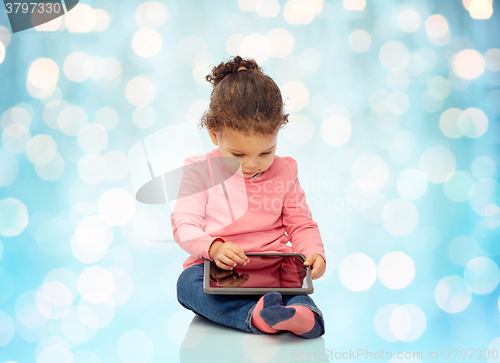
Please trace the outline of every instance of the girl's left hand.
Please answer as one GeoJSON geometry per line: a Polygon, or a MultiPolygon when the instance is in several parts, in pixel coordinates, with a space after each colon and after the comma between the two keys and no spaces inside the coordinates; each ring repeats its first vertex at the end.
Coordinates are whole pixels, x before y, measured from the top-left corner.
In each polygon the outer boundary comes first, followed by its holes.
{"type": "Polygon", "coordinates": [[[312,280],[317,279],[323,275],[326,269],[326,264],[323,258],[318,254],[313,253],[308,256],[307,257],[305,263],[304,261],[304,266],[312,266],[312,272],[311,270],[312,280]]]}

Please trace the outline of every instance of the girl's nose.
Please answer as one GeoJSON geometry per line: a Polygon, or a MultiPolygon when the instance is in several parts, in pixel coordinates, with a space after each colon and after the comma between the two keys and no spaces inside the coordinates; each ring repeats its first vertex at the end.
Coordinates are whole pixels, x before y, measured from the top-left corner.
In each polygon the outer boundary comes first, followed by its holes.
{"type": "Polygon", "coordinates": [[[258,169],[258,163],[254,161],[247,161],[244,166],[245,169],[248,170],[253,170],[258,169]]]}

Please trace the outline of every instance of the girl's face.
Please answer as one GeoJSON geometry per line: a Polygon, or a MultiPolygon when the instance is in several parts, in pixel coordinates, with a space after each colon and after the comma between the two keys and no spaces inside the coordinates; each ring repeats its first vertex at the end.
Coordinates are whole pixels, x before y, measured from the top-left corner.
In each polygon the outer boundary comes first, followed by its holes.
{"type": "Polygon", "coordinates": [[[248,179],[260,172],[267,170],[272,164],[274,159],[277,143],[278,130],[273,134],[268,135],[254,134],[247,136],[242,133],[226,127],[223,138],[218,136],[213,130],[209,129],[209,134],[214,144],[219,146],[219,150],[222,157],[229,157],[236,158],[240,163],[244,178],[248,179]]]}

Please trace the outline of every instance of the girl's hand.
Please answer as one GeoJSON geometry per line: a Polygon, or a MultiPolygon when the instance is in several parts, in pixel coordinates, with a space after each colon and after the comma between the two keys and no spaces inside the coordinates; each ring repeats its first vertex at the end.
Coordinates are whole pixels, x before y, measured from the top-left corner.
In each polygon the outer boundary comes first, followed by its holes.
{"type": "Polygon", "coordinates": [[[231,270],[235,267],[237,263],[245,265],[249,262],[249,258],[245,254],[242,248],[234,243],[228,242],[214,241],[209,250],[209,256],[216,264],[220,268],[226,270],[231,270]]]}
{"type": "Polygon", "coordinates": [[[304,261],[304,266],[312,266],[312,272],[311,270],[312,280],[317,279],[323,275],[326,269],[326,264],[323,258],[318,254],[309,254],[311,255],[307,256],[305,263],[304,261]]]}

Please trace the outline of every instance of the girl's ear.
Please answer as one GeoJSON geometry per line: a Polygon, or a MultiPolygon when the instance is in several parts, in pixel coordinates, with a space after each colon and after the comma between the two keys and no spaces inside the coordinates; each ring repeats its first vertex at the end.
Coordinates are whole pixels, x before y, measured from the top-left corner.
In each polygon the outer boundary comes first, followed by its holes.
{"type": "Polygon", "coordinates": [[[218,142],[217,135],[213,129],[209,128],[207,128],[207,130],[211,139],[214,144],[218,146],[218,142]]]}

